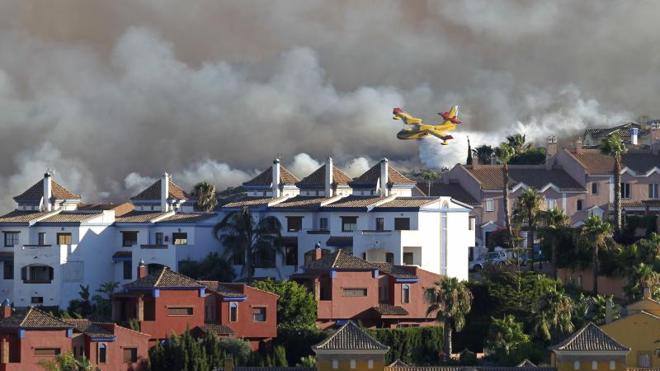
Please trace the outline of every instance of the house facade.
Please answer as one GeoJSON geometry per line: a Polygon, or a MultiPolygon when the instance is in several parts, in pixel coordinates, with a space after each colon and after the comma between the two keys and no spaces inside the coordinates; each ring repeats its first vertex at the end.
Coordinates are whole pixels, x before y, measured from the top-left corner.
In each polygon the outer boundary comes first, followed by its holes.
{"type": "Polygon", "coordinates": [[[321,246],[314,248],[314,259],[305,265],[304,272],[292,275],[292,279],[304,285],[313,293],[317,303],[317,325],[325,329],[350,320],[359,321],[366,326],[387,328],[428,326],[435,325],[434,318],[426,315],[427,306],[426,291],[443,278],[440,275],[423,270],[417,266],[397,265],[385,262],[370,262],[351,255],[342,249],[324,254],[321,246]]]}

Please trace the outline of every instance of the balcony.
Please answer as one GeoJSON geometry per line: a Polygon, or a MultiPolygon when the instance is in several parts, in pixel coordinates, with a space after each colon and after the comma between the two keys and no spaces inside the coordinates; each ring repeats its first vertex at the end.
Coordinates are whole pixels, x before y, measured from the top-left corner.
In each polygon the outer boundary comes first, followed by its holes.
{"type": "Polygon", "coordinates": [[[360,233],[364,235],[388,235],[392,233],[394,231],[390,230],[361,230],[360,233]]]}
{"type": "Polygon", "coordinates": [[[306,233],[309,234],[330,234],[330,231],[327,229],[318,229],[316,230],[307,230],[306,233]]]}
{"type": "Polygon", "coordinates": [[[168,249],[168,246],[170,245],[162,244],[141,244],[140,247],[142,249],[168,249]]]}
{"type": "Polygon", "coordinates": [[[50,248],[53,246],[50,244],[25,244],[27,245],[23,245],[23,249],[39,249],[46,248],[50,248]]]}

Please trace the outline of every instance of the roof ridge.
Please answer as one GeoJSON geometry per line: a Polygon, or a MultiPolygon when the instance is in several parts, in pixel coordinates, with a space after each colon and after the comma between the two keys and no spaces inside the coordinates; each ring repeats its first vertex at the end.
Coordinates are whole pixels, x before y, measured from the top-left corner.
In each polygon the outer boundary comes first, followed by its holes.
{"type": "Polygon", "coordinates": [[[169,269],[168,267],[163,267],[160,272],[157,279],[155,281],[153,285],[154,287],[158,287],[157,286],[162,278],[165,272],[165,271],[169,269]]]}

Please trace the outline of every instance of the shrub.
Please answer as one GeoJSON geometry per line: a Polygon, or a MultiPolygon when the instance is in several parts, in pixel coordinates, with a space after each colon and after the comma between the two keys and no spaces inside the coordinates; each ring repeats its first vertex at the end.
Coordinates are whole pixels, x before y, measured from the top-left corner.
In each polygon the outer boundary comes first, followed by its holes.
{"type": "Polygon", "coordinates": [[[277,294],[279,297],[277,307],[278,328],[315,328],[317,306],[313,295],[303,286],[294,281],[287,280],[283,281],[275,281],[271,279],[254,282],[254,287],[277,294]]]}
{"type": "Polygon", "coordinates": [[[273,344],[275,346],[281,346],[286,349],[287,364],[294,365],[300,363],[302,358],[312,355],[311,346],[316,344],[328,337],[330,333],[316,328],[304,328],[300,329],[290,328],[283,328],[278,330],[278,335],[273,344]]]}
{"type": "Polygon", "coordinates": [[[389,363],[399,359],[408,364],[421,365],[437,365],[441,360],[440,354],[443,348],[443,331],[442,327],[418,327],[414,328],[384,329],[376,329],[368,330],[369,334],[382,343],[389,346],[390,349],[386,356],[386,362],[389,363]]]}

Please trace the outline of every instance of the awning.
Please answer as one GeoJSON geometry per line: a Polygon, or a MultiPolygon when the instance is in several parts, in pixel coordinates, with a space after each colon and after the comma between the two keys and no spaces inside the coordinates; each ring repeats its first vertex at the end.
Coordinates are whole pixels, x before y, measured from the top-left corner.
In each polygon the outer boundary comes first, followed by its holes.
{"type": "Polygon", "coordinates": [[[340,248],[351,247],[353,246],[353,237],[332,236],[326,241],[326,246],[336,247],[340,248]]]}
{"type": "Polygon", "coordinates": [[[130,251],[119,251],[112,255],[113,262],[128,261],[132,261],[132,252],[130,251]]]}

